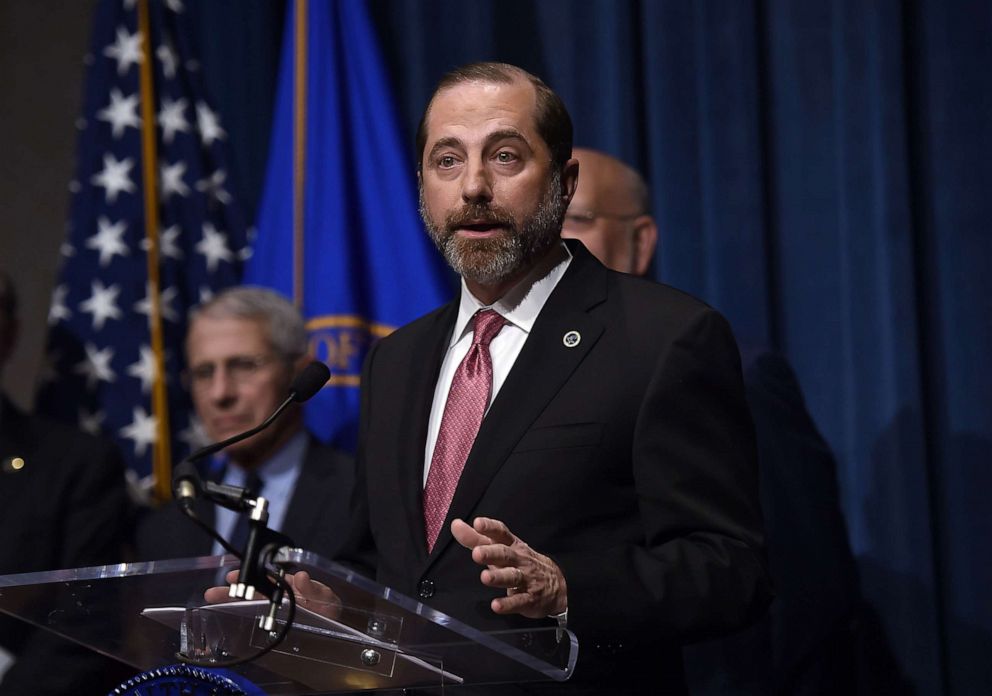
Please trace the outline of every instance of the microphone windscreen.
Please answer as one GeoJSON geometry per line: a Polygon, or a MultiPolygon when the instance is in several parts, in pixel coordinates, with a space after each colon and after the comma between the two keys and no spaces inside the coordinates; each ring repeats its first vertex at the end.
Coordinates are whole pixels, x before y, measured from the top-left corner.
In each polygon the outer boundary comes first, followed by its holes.
{"type": "Polygon", "coordinates": [[[307,365],[301,373],[294,380],[290,390],[295,402],[305,402],[315,395],[324,385],[330,377],[330,370],[323,362],[313,361],[307,365]]]}

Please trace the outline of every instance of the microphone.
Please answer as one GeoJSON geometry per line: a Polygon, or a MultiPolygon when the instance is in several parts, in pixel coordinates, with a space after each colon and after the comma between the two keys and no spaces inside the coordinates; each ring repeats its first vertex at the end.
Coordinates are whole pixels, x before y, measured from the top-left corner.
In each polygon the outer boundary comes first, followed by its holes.
{"type": "Polygon", "coordinates": [[[202,448],[191,454],[176,467],[173,474],[173,492],[176,499],[184,506],[189,506],[196,497],[205,496],[219,503],[237,510],[247,509],[250,498],[244,489],[202,480],[194,464],[199,461],[227,447],[250,437],[267,428],[294,402],[301,403],[310,399],[320,390],[330,377],[330,370],[323,362],[311,361],[292,382],[288,396],[269,417],[256,427],[221,441],[202,448]]]}

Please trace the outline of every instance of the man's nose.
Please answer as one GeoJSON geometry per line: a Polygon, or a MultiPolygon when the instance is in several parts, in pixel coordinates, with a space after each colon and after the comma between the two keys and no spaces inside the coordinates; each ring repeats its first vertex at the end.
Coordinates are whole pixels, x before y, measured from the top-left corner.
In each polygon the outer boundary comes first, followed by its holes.
{"type": "Polygon", "coordinates": [[[483,161],[470,161],[467,165],[465,176],[463,180],[462,197],[465,202],[487,202],[493,199],[491,173],[483,161]]]}
{"type": "Polygon", "coordinates": [[[214,403],[222,403],[232,401],[236,395],[236,384],[230,372],[223,368],[218,368],[214,372],[207,386],[207,395],[214,403]]]}

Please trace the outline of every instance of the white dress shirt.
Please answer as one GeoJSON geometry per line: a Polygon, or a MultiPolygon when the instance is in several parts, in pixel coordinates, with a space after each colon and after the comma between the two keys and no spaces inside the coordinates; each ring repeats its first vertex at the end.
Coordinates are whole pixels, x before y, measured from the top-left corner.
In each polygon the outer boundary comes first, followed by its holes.
{"type": "Polygon", "coordinates": [[[493,364],[493,383],[487,410],[492,403],[509,373],[546,301],[564,274],[573,256],[562,242],[558,252],[552,254],[492,305],[485,305],[472,295],[462,279],[459,309],[450,343],[442,363],[431,408],[425,452],[425,463],[422,482],[425,486],[449,390],[457,368],[467,354],[473,339],[472,318],[478,311],[491,308],[506,319],[507,323],[489,345],[493,364]]]}

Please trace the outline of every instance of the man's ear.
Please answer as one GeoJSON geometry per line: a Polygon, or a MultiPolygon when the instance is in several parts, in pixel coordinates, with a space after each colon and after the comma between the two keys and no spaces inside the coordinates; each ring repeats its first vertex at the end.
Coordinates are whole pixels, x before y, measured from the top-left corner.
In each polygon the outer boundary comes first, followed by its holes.
{"type": "Polygon", "coordinates": [[[638,276],[644,276],[647,272],[654,257],[658,238],[657,226],[653,218],[649,215],[642,215],[634,220],[633,227],[634,231],[633,240],[634,249],[633,272],[638,276]]]}
{"type": "Polygon", "coordinates": [[[566,207],[570,202],[574,194],[577,187],[579,172],[579,161],[573,157],[564,165],[562,175],[562,194],[566,207]]]}

